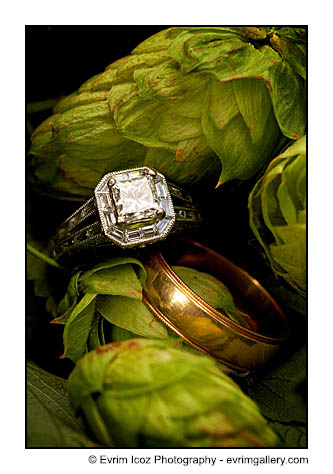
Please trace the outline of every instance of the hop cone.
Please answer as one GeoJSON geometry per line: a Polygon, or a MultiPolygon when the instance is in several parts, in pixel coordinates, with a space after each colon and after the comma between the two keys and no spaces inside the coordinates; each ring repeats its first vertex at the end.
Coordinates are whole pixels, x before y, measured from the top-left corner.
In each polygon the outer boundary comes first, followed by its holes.
{"type": "Polygon", "coordinates": [[[250,226],[264,250],[275,274],[285,279],[300,295],[304,296],[306,288],[306,137],[304,136],[287,149],[270,163],[264,175],[255,185],[249,197],[250,226]]]}
{"type": "Polygon", "coordinates": [[[259,412],[257,407],[228,376],[222,374],[217,365],[213,360],[205,356],[191,354],[171,347],[163,341],[143,339],[132,339],[125,342],[108,344],[88,353],[77,364],[68,380],[68,390],[75,409],[81,408],[99,442],[107,446],[128,447],[271,447],[277,445],[277,438],[259,412]]]}
{"type": "Polygon", "coordinates": [[[189,27],[174,27],[162,31],[145,40],[127,56],[108,66],[105,71],[88,80],[74,93],[61,100],[55,107],[52,115],[36,129],[32,136],[30,178],[40,188],[44,188],[54,195],[70,198],[88,196],[105,172],[145,165],[153,167],[165,174],[168,179],[180,185],[189,185],[206,180],[225,182],[233,179],[246,180],[262,169],[286,137],[296,139],[303,136],[305,123],[304,87],[305,71],[305,31],[299,28],[189,27]]]}

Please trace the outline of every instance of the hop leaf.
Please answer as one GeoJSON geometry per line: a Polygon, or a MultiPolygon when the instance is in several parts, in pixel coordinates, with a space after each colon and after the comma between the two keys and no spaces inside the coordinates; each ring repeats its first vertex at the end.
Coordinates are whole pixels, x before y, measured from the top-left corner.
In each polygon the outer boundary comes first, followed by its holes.
{"type": "Polygon", "coordinates": [[[41,369],[28,360],[27,367],[27,446],[34,448],[42,448],[57,447],[62,448],[71,447],[97,447],[99,446],[86,435],[83,421],[76,417],[74,412],[71,406],[67,391],[67,381],[41,369]]]}

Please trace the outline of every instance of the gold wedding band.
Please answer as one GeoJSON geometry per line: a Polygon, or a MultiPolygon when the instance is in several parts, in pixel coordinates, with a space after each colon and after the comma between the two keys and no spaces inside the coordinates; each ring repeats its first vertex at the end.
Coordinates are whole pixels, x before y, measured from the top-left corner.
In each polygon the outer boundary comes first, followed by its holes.
{"type": "Polygon", "coordinates": [[[170,328],[186,341],[201,351],[213,357],[227,366],[242,372],[253,372],[275,356],[289,335],[288,323],[282,310],[261,284],[242,269],[223,256],[199,243],[183,238],[179,238],[155,249],[146,256],[145,267],[147,273],[146,288],[144,292],[144,300],[150,310],[170,328]],[[223,282],[232,294],[236,306],[256,321],[256,329],[248,329],[236,323],[226,316],[212,307],[191,290],[172,270],[171,265],[180,265],[189,267],[208,273],[223,282]]]}

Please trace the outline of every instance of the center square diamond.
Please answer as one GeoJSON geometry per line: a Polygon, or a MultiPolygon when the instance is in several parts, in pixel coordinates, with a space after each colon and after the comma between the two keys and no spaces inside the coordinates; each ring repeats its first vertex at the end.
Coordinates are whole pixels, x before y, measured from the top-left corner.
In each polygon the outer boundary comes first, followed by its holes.
{"type": "Polygon", "coordinates": [[[153,242],[165,238],[171,230],[175,222],[175,211],[165,178],[161,173],[146,167],[108,173],[104,176],[95,189],[96,202],[104,234],[120,247],[131,247],[148,242],[153,242]]]}
{"type": "Polygon", "coordinates": [[[158,215],[162,216],[164,213],[160,200],[157,194],[153,178],[144,170],[136,170],[115,176],[111,181],[110,189],[115,205],[117,215],[116,219],[118,224],[129,224],[156,218],[158,215]]]}

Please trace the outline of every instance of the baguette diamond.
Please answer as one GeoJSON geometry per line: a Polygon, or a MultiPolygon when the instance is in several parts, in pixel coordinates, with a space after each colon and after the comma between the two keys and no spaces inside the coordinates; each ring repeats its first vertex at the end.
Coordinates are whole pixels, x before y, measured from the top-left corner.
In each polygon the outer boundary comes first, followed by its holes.
{"type": "Polygon", "coordinates": [[[141,247],[148,243],[153,243],[166,238],[171,232],[173,235],[198,229],[201,224],[201,216],[190,195],[176,185],[167,182],[162,174],[148,167],[141,167],[106,174],[97,185],[94,195],[70,216],[63,223],[56,231],[50,242],[50,248],[55,258],[67,260],[84,250],[91,248],[96,249],[115,244],[123,248],[141,247]]]}
{"type": "Polygon", "coordinates": [[[96,202],[104,234],[120,246],[130,247],[140,243],[156,241],[166,237],[174,225],[175,219],[175,213],[165,177],[159,173],[146,167],[110,173],[106,174],[95,189],[96,202]],[[134,229],[141,229],[141,232],[129,232],[134,229]],[[157,226],[160,221],[162,225],[157,226]]]}

